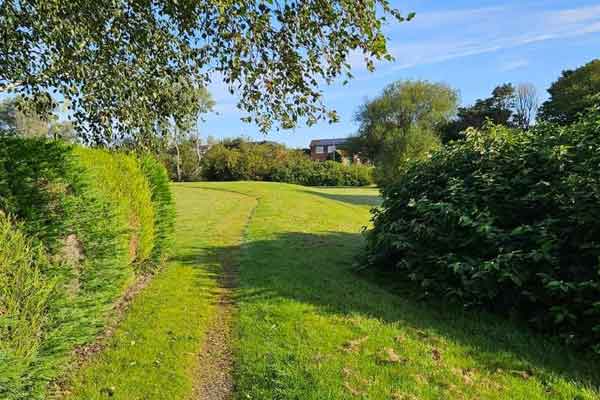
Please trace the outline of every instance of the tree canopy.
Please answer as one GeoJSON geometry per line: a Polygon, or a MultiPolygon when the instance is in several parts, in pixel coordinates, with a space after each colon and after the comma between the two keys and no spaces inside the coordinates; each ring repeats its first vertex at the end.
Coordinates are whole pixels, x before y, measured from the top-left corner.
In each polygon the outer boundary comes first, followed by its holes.
{"type": "Polygon", "coordinates": [[[26,105],[21,104],[21,98],[8,98],[0,101],[0,136],[9,136],[14,135],[24,137],[51,137],[56,139],[71,140],[75,138],[72,125],[69,121],[60,121],[55,112],[43,118],[31,110],[26,110],[26,105]]]}
{"type": "Polygon", "coordinates": [[[455,90],[444,84],[425,81],[398,81],[386,87],[381,95],[374,99],[366,101],[356,113],[356,120],[360,125],[357,135],[350,142],[351,150],[361,153],[377,165],[378,180],[383,181],[391,179],[397,174],[401,165],[408,159],[419,158],[439,144],[438,128],[445,123],[455,114],[458,100],[458,95],[455,90]]]}
{"type": "Polygon", "coordinates": [[[46,115],[57,98],[69,99],[74,126],[88,141],[103,142],[125,134],[140,137],[153,134],[156,125],[168,119],[176,121],[197,113],[199,106],[192,94],[200,87],[206,87],[215,74],[240,95],[239,108],[246,112],[246,120],[255,122],[264,132],[276,127],[290,128],[301,122],[312,124],[320,119],[337,120],[336,112],[324,106],[319,85],[331,82],[339,77],[351,78],[349,56],[352,51],[362,53],[367,67],[372,70],[376,59],[391,59],[382,29],[387,17],[401,22],[406,19],[385,0],[284,1],[270,0],[255,1],[123,0],[98,1],[76,0],[6,0],[0,3],[0,30],[3,40],[0,56],[0,92],[18,93],[30,102],[39,115],[46,115]]]}
{"type": "Polygon", "coordinates": [[[548,90],[550,97],[542,106],[540,110],[540,118],[547,121],[567,125],[576,121],[580,113],[591,107],[600,103],[600,60],[598,59],[589,63],[574,70],[569,70],[563,71],[561,76],[558,80],[554,82],[548,90]]]}
{"type": "Polygon", "coordinates": [[[470,127],[480,129],[488,122],[509,127],[518,127],[527,131],[535,119],[538,108],[538,101],[536,89],[532,84],[524,83],[515,86],[509,82],[495,87],[489,97],[482,99],[477,99],[473,105],[458,108],[456,116],[441,128],[441,136],[444,143],[461,138],[462,134],[470,127]]]}

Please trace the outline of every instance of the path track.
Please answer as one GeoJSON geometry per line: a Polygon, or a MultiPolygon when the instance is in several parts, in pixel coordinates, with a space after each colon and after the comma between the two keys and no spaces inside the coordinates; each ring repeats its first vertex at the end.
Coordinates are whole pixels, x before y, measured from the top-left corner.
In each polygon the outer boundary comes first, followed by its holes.
{"type": "Polygon", "coordinates": [[[235,318],[234,290],[237,285],[237,271],[240,247],[248,221],[257,203],[254,197],[225,190],[200,188],[193,184],[173,185],[177,207],[176,243],[175,254],[169,263],[134,300],[124,319],[103,351],[99,353],[83,368],[70,377],[65,397],[70,400],[103,400],[109,397],[119,400],[211,400],[230,399],[233,387],[231,341],[232,322],[235,318]]]}
{"type": "MultiPolygon", "coordinates": [[[[209,327],[198,358],[198,365],[192,400],[229,400],[233,398],[233,374],[234,358],[232,348],[233,325],[237,312],[235,300],[235,291],[238,286],[238,274],[240,251],[239,244],[225,249],[216,249],[215,253],[221,267],[217,280],[218,286],[215,315],[209,327]]],[[[240,245],[243,237],[243,230],[239,237],[240,245]]],[[[247,225],[253,212],[248,215],[247,225]]]]}

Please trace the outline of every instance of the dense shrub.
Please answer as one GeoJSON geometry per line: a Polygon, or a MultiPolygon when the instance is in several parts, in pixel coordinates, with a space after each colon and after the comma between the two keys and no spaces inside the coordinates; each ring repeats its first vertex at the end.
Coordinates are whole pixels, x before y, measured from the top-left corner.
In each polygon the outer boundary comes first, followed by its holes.
{"type": "Polygon", "coordinates": [[[27,398],[27,389],[40,373],[44,365],[39,365],[40,342],[39,338],[44,336],[48,324],[45,309],[53,292],[54,284],[44,274],[48,268],[49,263],[41,246],[32,244],[17,227],[13,225],[6,215],[0,212],[0,381],[0,392],[4,398],[27,398]]]}
{"type": "MultiPolygon", "coordinates": [[[[164,203],[164,210],[155,207],[165,188],[158,178],[146,179],[140,166],[146,163],[124,154],[74,147],[51,141],[2,138],[0,142],[0,228],[0,291],[0,326],[6,327],[17,322],[28,329],[18,332],[11,327],[12,336],[0,335],[0,360],[10,360],[10,364],[0,362],[0,399],[44,399],[46,383],[60,374],[73,349],[92,340],[104,324],[111,306],[133,279],[136,270],[163,255],[154,253],[156,248],[164,248],[167,243],[155,238],[173,222],[162,222],[161,217],[172,215],[170,203],[164,203]],[[28,290],[36,295],[21,305],[23,293],[28,290]],[[4,215],[11,215],[18,226],[13,225],[4,215]]],[[[149,164],[144,170],[155,177],[160,174],[149,164]]]]}
{"type": "Polygon", "coordinates": [[[372,168],[358,164],[346,165],[335,161],[316,162],[311,160],[302,152],[286,149],[282,146],[267,144],[256,144],[242,143],[235,147],[230,147],[220,144],[212,147],[203,159],[202,172],[205,179],[218,181],[246,180],[283,182],[313,186],[364,186],[372,183],[372,168]]]}
{"type": "Polygon", "coordinates": [[[79,158],[80,162],[92,176],[98,190],[102,191],[104,196],[110,200],[114,209],[118,210],[120,216],[125,220],[121,221],[132,230],[129,243],[129,250],[130,260],[139,266],[150,259],[154,243],[155,228],[154,223],[154,210],[151,197],[152,197],[148,181],[142,172],[139,162],[135,157],[120,153],[112,153],[108,151],[79,148],[74,149],[79,158]]]}
{"type": "Polygon", "coordinates": [[[175,215],[174,200],[170,188],[170,180],[166,170],[160,162],[155,158],[148,155],[140,157],[140,164],[142,171],[146,177],[150,187],[152,201],[154,212],[154,220],[155,232],[154,245],[151,256],[153,262],[159,263],[170,254],[174,239],[175,215]]]}
{"type": "Polygon", "coordinates": [[[511,131],[505,128],[491,127],[482,132],[471,131],[465,140],[450,145],[432,155],[430,159],[412,164],[404,175],[383,190],[384,203],[381,209],[374,211],[374,228],[368,232],[367,263],[372,266],[398,271],[398,276],[418,283],[424,295],[441,295],[468,305],[484,306],[500,312],[521,315],[538,328],[558,334],[567,341],[591,347],[600,354],[600,167],[600,113],[592,113],[584,119],[568,128],[542,124],[530,132],[511,131]]]}
{"type": "Polygon", "coordinates": [[[269,180],[280,182],[284,182],[312,186],[365,186],[373,183],[372,172],[372,168],[360,164],[345,165],[341,163],[332,161],[319,162],[315,162],[303,156],[275,165],[269,180]]]}

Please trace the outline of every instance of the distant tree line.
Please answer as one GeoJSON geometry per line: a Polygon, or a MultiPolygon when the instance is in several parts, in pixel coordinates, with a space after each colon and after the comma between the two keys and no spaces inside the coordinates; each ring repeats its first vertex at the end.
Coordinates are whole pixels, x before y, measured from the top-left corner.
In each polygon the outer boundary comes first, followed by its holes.
{"type": "Polygon", "coordinates": [[[430,152],[448,143],[465,138],[465,133],[469,128],[482,129],[488,124],[500,125],[508,128],[528,131],[538,122],[545,121],[565,126],[577,120],[579,115],[591,107],[600,104],[600,60],[595,60],[577,69],[564,71],[548,90],[550,97],[541,106],[536,87],[529,83],[506,83],[496,86],[488,98],[478,99],[471,105],[458,106],[459,95],[457,91],[444,84],[425,81],[399,81],[387,86],[380,95],[367,101],[358,108],[355,118],[360,127],[348,146],[354,151],[368,156],[376,166],[376,179],[381,186],[398,178],[409,161],[426,157],[430,152]]]}

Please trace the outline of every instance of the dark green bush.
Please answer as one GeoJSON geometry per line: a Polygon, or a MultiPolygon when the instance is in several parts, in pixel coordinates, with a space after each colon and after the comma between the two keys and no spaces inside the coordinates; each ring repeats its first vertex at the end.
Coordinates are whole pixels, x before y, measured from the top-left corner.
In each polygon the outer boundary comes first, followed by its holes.
{"type": "Polygon", "coordinates": [[[374,211],[374,228],[367,233],[367,265],[397,271],[399,278],[417,282],[424,295],[440,295],[470,306],[482,306],[499,312],[522,316],[538,328],[559,335],[568,342],[590,347],[600,354],[600,180],[600,113],[594,112],[568,128],[542,124],[530,132],[513,131],[499,127],[491,127],[482,132],[471,131],[465,140],[454,143],[434,153],[430,159],[411,164],[404,175],[383,190],[384,201],[381,209],[374,211]]]}
{"type": "Polygon", "coordinates": [[[74,348],[94,339],[105,323],[111,307],[131,282],[142,264],[162,259],[172,224],[172,205],[166,201],[171,195],[165,193],[164,171],[148,160],[138,161],[134,156],[69,146],[53,141],[1,138],[0,146],[0,399],[43,399],[48,382],[60,375],[74,348]],[[29,294],[31,302],[22,302],[24,292],[29,294]],[[17,227],[4,215],[13,216],[17,227]]]}
{"type": "Polygon", "coordinates": [[[235,147],[228,147],[222,144],[213,146],[203,159],[202,172],[205,179],[216,181],[250,180],[257,181],[270,181],[291,183],[312,186],[363,186],[372,184],[372,168],[364,165],[353,164],[349,165],[333,161],[317,162],[313,161],[300,151],[289,150],[282,146],[267,144],[258,144],[242,143],[235,147]]]}

